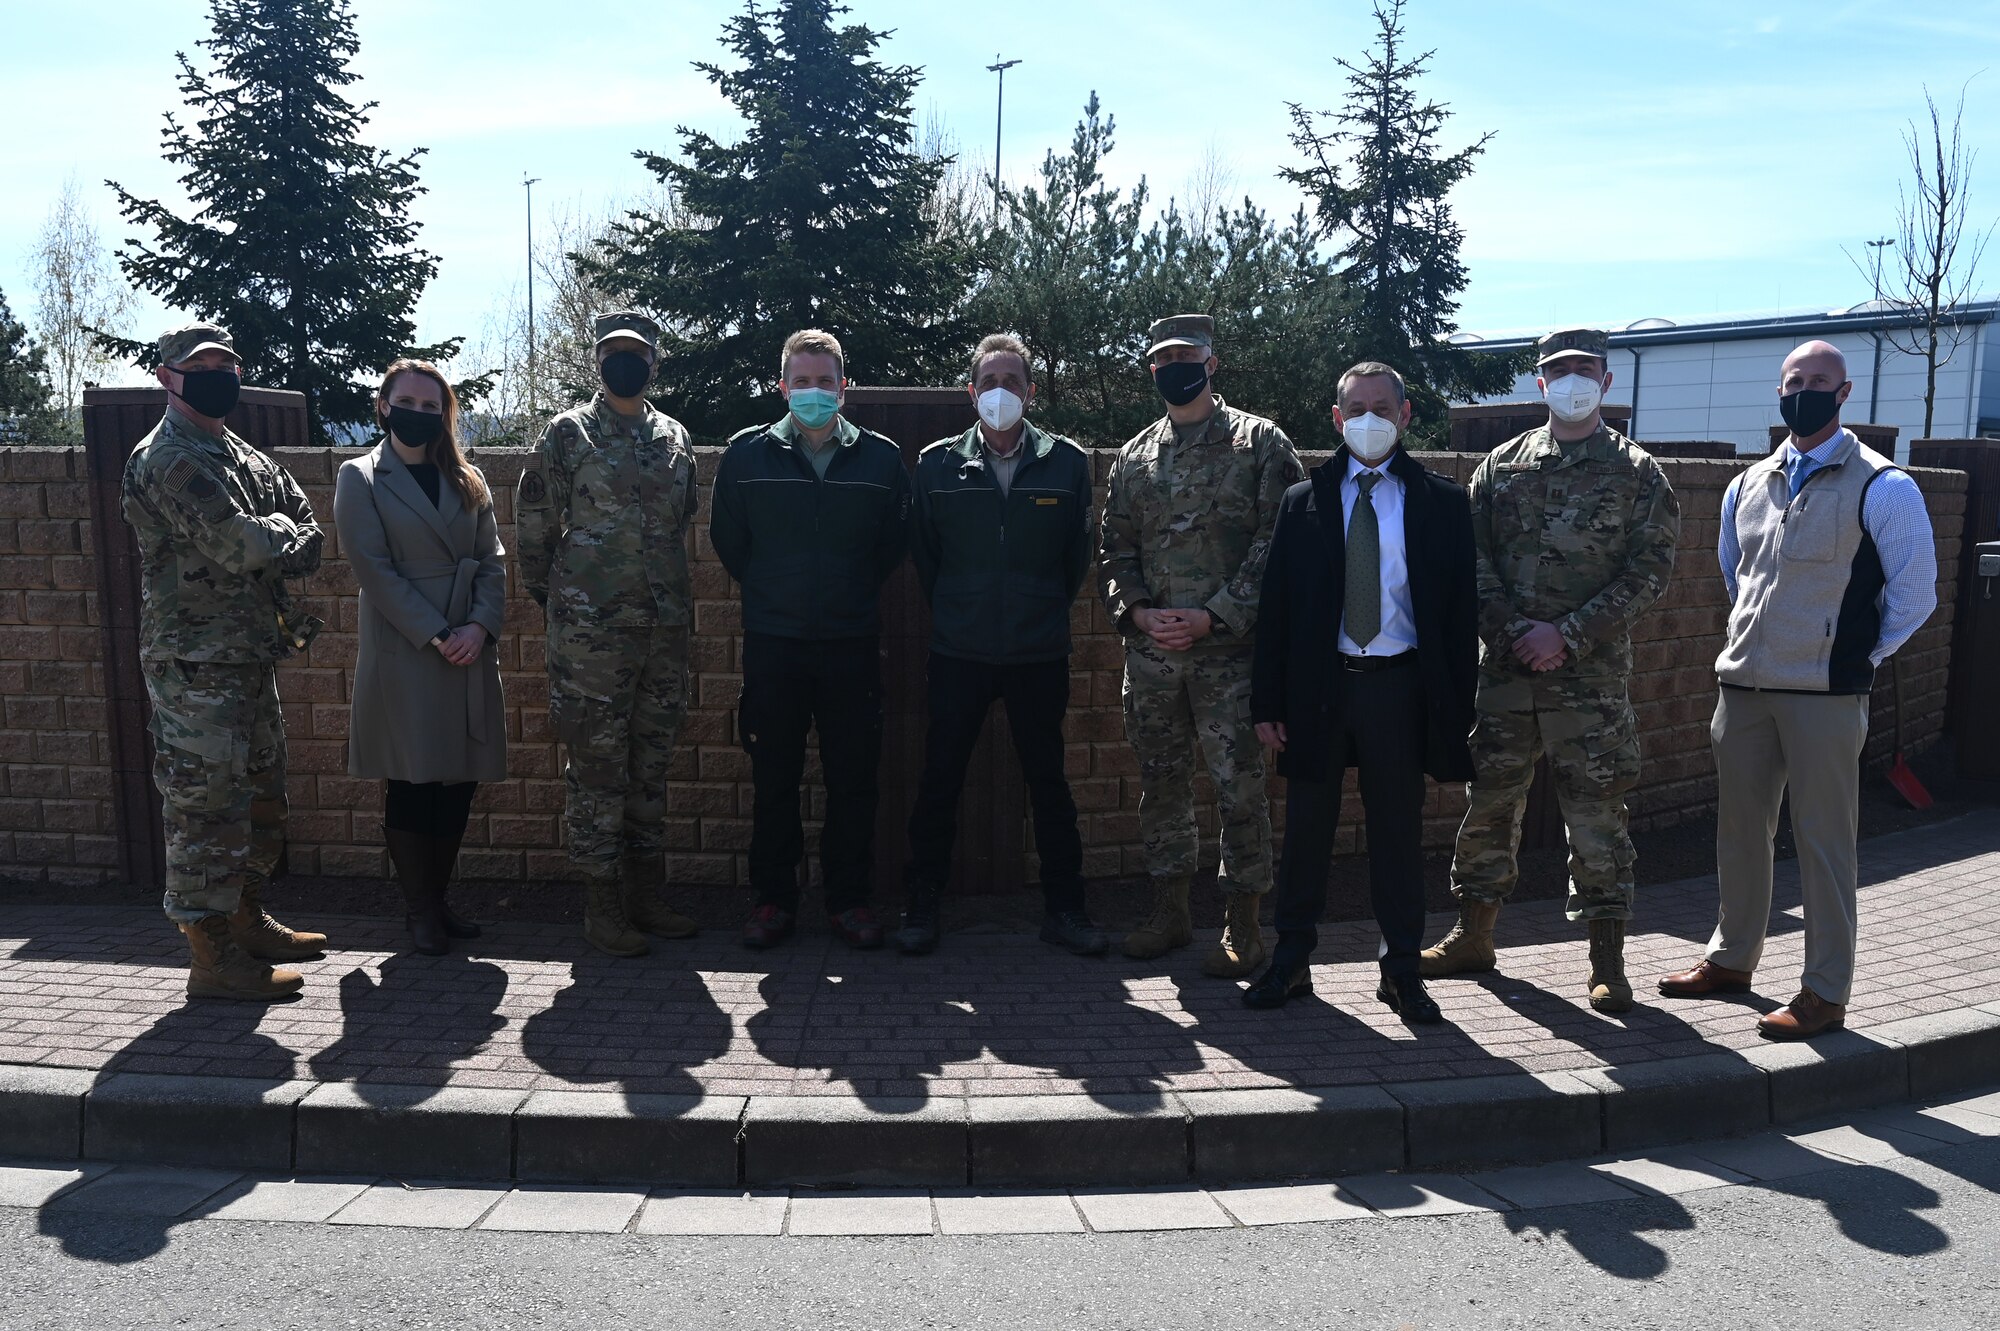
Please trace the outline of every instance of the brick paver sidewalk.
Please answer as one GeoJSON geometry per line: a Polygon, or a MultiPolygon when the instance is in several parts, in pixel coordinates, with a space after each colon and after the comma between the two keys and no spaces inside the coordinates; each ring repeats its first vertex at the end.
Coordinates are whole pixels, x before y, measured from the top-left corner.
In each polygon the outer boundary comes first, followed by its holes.
{"type": "MultiPolygon", "coordinates": [[[[399,952],[399,921],[302,915],[292,922],[329,931],[339,949],[309,964],[305,998],[273,1007],[183,1001],[184,950],[155,910],[8,906],[0,897],[0,1062],[70,1068],[478,1087],[888,1097],[1086,1092],[1094,1095],[1343,1084],[1624,1065],[1757,1044],[1752,1018],[1792,995],[1802,951],[1795,866],[1779,866],[1777,918],[1755,998],[1741,1003],[1674,1002],[1652,996],[1652,978],[1696,960],[1714,919],[1712,877],[1644,890],[1627,963],[1643,1006],[1625,1018],[1600,1017],[1584,1003],[1585,940],[1552,903],[1528,903],[1503,912],[1500,972],[1431,986],[1452,1026],[1413,1031],[1375,1002],[1372,925],[1325,929],[1313,998],[1269,1014],[1243,1009],[1238,986],[1199,975],[1204,940],[1161,964],[1073,959],[1019,935],[956,933],[930,958],[851,953],[821,936],[769,954],[746,953],[720,931],[631,962],[600,957],[571,936],[528,924],[491,928],[472,954],[429,959],[399,952]]],[[[2000,999],[2000,927],[1990,901],[2000,869],[2000,810],[1870,842],[1862,848],[1862,948],[1851,1029],[2000,999]]]]}

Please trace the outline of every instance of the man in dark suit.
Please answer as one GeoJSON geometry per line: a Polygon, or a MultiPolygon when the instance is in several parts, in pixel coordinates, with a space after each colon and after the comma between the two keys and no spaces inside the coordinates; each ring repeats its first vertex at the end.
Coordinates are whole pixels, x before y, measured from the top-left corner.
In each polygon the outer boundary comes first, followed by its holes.
{"type": "Polygon", "coordinates": [[[1440,781],[1467,781],[1473,775],[1468,747],[1476,683],[1475,555],[1466,490],[1423,467],[1397,445],[1412,413],[1402,377],[1386,363],[1362,361],[1341,376],[1334,415],[1347,443],[1284,495],[1262,587],[1251,699],[1252,720],[1288,782],[1285,837],[1276,890],[1277,945],[1268,970],[1244,992],[1248,1006],[1271,1009],[1310,989],[1309,959],[1316,945],[1346,768],[1356,767],[1364,806],[1373,910],[1382,933],[1379,998],[1413,1024],[1442,1020],[1419,975],[1424,905],[1421,844],[1426,773],[1440,781]]]}

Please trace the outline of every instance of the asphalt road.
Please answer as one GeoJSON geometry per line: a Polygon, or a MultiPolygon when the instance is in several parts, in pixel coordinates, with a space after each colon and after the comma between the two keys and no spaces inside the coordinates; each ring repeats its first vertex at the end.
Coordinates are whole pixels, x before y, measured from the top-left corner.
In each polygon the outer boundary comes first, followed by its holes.
{"type": "Polygon", "coordinates": [[[390,1229],[222,1221],[170,1222],[0,1209],[0,1327],[74,1327],[675,1328],[834,1331],[845,1328],[1165,1329],[1575,1327],[1992,1328],[2000,1286],[2000,1139],[1879,1166],[1856,1165],[1787,1180],[1683,1195],[1511,1213],[1345,1221],[1269,1228],[1054,1237],[871,1239],[686,1239],[390,1229]]]}

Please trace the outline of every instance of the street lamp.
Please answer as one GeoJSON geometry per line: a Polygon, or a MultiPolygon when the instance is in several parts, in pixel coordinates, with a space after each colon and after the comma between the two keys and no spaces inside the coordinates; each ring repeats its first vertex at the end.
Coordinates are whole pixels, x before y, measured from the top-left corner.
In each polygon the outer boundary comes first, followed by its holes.
{"type": "Polygon", "coordinates": [[[527,357],[527,395],[530,420],[536,415],[536,337],[534,303],[534,269],[532,215],[532,187],[540,178],[527,178],[524,173],[523,183],[526,196],[527,323],[528,352],[527,357]]]}
{"type": "Polygon", "coordinates": [[[1002,118],[1004,107],[1004,75],[1006,70],[1022,63],[1020,59],[1002,61],[996,52],[995,63],[986,67],[988,71],[996,73],[998,84],[996,99],[996,134],[994,176],[995,222],[999,221],[1001,187],[1001,176],[1000,169],[1002,118]]]}

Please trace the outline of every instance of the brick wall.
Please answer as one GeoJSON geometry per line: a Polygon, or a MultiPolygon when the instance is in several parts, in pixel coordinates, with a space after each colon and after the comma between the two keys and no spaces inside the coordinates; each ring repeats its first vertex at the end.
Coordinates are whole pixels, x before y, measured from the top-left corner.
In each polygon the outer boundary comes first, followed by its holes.
{"type": "Polygon", "coordinates": [[[116,870],[117,854],[111,805],[110,759],[89,503],[82,450],[0,447],[0,709],[0,864],[30,868],[58,881],[95,881],[116,870]]]}
{"type": "MultiPolygon", "coordinates": [[[[0,691],[5,693],[5,729],[0,731],[0,867],[95,877],[116,872],[95,595],[81,451],[0,449],[0,691]]],[[[283,448],[275,454],[297,477],[329,531],[328,557],[305,598],[328,625],[305,658],[280,667],[291,762],[291,863],[296,872],[346,876],[383,874],[379,784],[346,776],[346,706],[358,631],[358,601],[331,523],[332,479],[346,452],[283,448]]],[[[1678,573],[1668,594],[1638,626],[1632,691],[1644,736],[1645,768],[1632,811],[1640,824],[1666,824],[1713,805],[1713,776],[1706,737],[1724,615],[1722,584],[1713,560],[1721,493],[1740,463],[1664,460],[1682,503],[1683,537],[1678,573]]],[[[694,536],[693,705],[669,774],[670,870],[678,881],[744,883],[751,797],[747,761],[733,735],[740,619],[731,584],[708,543],[705,508],[694,536]]],[[[467,836],[464,873],[494,879],[562,877],[560,754],[549,730],[539,611],[517,590],[507,603],[507,630],[499,644],[510,755],[510,779],[482,787],[467,836]]],[[[1084,822],[1087,873],[1096,878],[1143,872],[1137,840],[1137,765],[1124,742],[1120,694],[1122,650],[1094,597],[1080,601],[1066,760],[1084,822]]],[[[1920,748],[1941,733],[1965,479],[1961,472],[1918,472],[1938,532],[1941,606],[1903,654],[1906,746],[1920,748]]],[[[511,498],[522,455],[488,452],[479,460],[497,495],[503,542],[512,545],[511,498]]],[[[1427,813],[1427,839],[1447,845],[1463,809],[1462,791],[1433,788],[1427,813]]],[[[1869,755],[1885,757],[1889,740],[1885,675],[1869,755]]],[[[1479,459],[1440,453],[1426,463],[1463,481],[1479,459]]],[[[1356,806],[1351,789],[1339,847],[1357,848],[1356,806]]],[[[703,499],[720,450],[702,449],[703,499]]],[[[1274,822],[1282,829],[1282,783],[1273,782],[1274,822]]],[[[1110,455],[1097,455],[1100,495],[1110,455]]],[[[1204,807],[1203,826],[1214,832],[1214,810],[1204,807]]]]}

